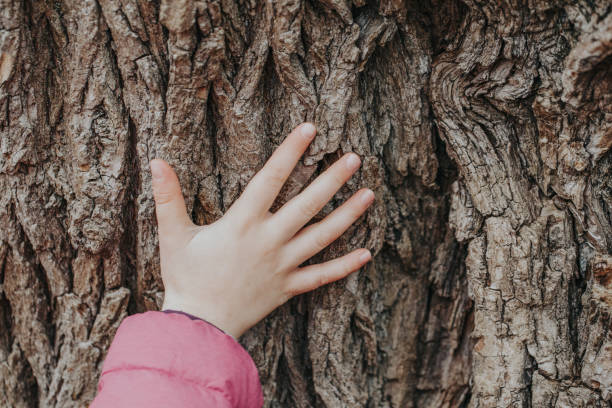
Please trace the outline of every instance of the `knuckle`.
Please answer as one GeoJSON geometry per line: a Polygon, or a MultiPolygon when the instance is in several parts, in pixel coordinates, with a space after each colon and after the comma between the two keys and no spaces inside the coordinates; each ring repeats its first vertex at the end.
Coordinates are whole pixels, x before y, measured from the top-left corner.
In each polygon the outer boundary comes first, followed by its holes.
{"type": "Polygon", "coordinates": [[[349,219],[353,219],[358,216],[361,212],[361,208],[359,202],[353,196],[343,203],[341,207],[339,212],[341,217],[344,222],[349,219]]]}
{"type": "Polygon", "coordinates": [[[352,262],[348,260],[347,260],[343,262],[342,262],[341,266],[342,276],[345,276],[352,272],[354,268],[352,262]]]}
{"type": "Polygon", "coordinates": [[[353,203],[353,204],[349,206],[348,213],[350,217],[351,223],[358,219],[364,212],[364,208],[358,203],[353,203]]]}
{"type": "Polygon", "coordinates": [[[318,213],[319,209],[316,203],[311,199],[307,198],[303,198],[301,202],[300,209],[300,210],[303,214],[304,215],[310,219],[311,218],[312,218],[318,213]]]}
{"type": "Polygon", "coordinates": [[[341,169],[332,169],[331,174],[332,175],[330,175],[334,185],[340,186],[344,184],[345,182],[345,178],[343,173],[341,169]]]}
{"type": "Polygon", "coordinates": [[[329,245],[329,240],[327,236],[321,233],[315,235],[314,239],[314,243],[315,249],[321,250],[325,248],[329,245]]]}
{"type": "Polygon", "coordinates": [[[259,235],[264,242],[263,246],[264,245],[271,250],[275,251],[278,254],[280,250],[283,255],[277,257],[280,264],[286,264],[286,255],[284,255],[284,251],[281,251],[282,246],[281,246],[284,242],[285,237],[282,231],[274,221],[274,219],[268,219],[258,224],[260,230],[259,235]]]}
{"type": "Polygon", "coordinates": [[[159,191],[154,191],[154,199],[156,204],[159,205],[163,205],[167,204],[172,201],[173,197],[172,193],[171,193],[167,191],[161,191],[157,190],[159,191]]]}
{"type": "Polygon", "coordinates": [[[297,288],[291,285],[286,285],[284,291],[283,289],[282,296],[283,304],[287,302],[287,301],[301,293],[297,288]]]}
{"type": "Polygon", "coordinates": [[[290,291],[286,289],[283,290],[281,290],[279,298],[278,303],[279,306],[284,304],[285,303],[292,298],[290,291]]]}
{"type": "Polygon", "coordinates": [[[283,182],[283,176],[286,172],[285,167],[283,162],[273,155],[273,158],[268,161],[260,171],[259,174],[263,180],[263,182],[283,182]]]}
{"type": "Polygon", "coordinates": [[[329,284],[329,276],[327,272],[326,271],[322,271],[319,275],[317,279],[317,283],[318,283],[317,287],[320,287],[326,285],[328,282],[329,284]]]}
{"type": "Polygon", "coordinates": [[[276,166],[271,168],[266,178],[265,182],[270,184],[274,186],[275,187],[281,186],[284,184],[283,169],[279,167],[276,166]]]}

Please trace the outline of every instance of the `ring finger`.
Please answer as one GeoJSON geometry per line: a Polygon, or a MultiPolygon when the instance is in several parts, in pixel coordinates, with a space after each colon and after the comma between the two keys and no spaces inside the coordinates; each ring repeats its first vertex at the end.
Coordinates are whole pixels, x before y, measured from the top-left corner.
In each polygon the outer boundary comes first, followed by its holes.
{"type": "Polygon", "coordinates": [[[302,192],[288,202],[275,213],[271,220],[275,224],[275,229],[279,230],[283,239],[289,239],[305,224],[320,211],[323,207],[352,175],[360,167],[360,159],[355,153],[348,153],[338,160],[320,175],[302,192]]]}
{"type": "Polygon", "coordinates": [[[370,190],[366,188],[361,190],[356,193],[348,200],[322,220],[307,227],[302,230],[286,244],[284,251],[291,260],[292,267],[299,265],[322,250],[329,245],[344,233],[366,210],[371,205],[374,200],[374,193],[370,190]]]}

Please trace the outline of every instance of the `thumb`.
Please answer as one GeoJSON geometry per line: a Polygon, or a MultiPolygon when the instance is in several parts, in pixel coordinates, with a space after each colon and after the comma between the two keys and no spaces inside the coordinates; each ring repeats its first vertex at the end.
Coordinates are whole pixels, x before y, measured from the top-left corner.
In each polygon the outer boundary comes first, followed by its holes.
{"type": "Polygon", "coordinates": [[[187,215],[185,203],[177,175],[167,162],[160,159],[154,159],[150,161],[150,165],[152,176],[152,184],[158,225],[158,229],[160,237],[168,234],[174,236],[184,231],[184,228],[192,223],[191,219],[187,215]]]}

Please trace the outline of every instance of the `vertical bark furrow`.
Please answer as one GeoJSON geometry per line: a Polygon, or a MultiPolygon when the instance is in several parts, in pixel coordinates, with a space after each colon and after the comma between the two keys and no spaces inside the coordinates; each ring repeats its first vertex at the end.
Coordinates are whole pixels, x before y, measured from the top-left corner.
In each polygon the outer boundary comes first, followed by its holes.
{"type": "Polygon", "coordinates": [[[31,248],[27,249],[27,242],[23,236],[14,237],[20,239],[22,245],[14,246],[9,253],[5,262],[3,287],[14,319],[11,329],[14,340],[18,345],[32,370],[38,389],[38,398],[42,401],[47,395],[52,379],[51,372],[56,362],[56,354],[53,349],[51,334],[52,319],[49,295],[40,278],[40,274],[36,272],[37,265],[32,264],[30,260],[31,248]]]}
{"type": "Polygon", "coordinates": [[[429,280],[431,284],[428,302],[428,314],[420,330],[419,359],[417,363],[419,370],[415,406],[457,407],[467,403],[470,390],[469,384],[472,372],[471,365],[471,354],[473,345],[470,336],[473,329],[473,318],[471,301],[464,283],[466,278],[464,262],[465,246],[457,243],[450,228],[444,239],[436,249],[435,259],[433,260],[429,280]]]}
{"type": "MultiPolygon", "coordinates": [[[[165,130],[166,103],[164,96],[167,80],[161,75],[164,71],[157,62],[158,55],[152,54],[143,39],[131,29],[132,25],[127,18],[130,14],[123,13],[120,2],[112,0],[102,0],[100,6],[105,21],[108,26],[116,54],[116,60],[123,89],[123,101],[130,120],[135,126],[129,131],[134,132],[137,169],[139,169],[139,181],[136,193],[136,229],[133,233],[136,238],[136,286],[135,301],[137,310],[154,309],[161,306],[162,296],[162,283],[159,274],[159,263],[157,259],[157,240],[154,222],[154,209],[149,168],[148,163],[153,157],[163,156],[168,142],[165,130]]],[[[135,9],[135,2],[128,2],[135,9]]]]}
{"type": "Polygon", "coordinates": [[[219,66],[224,68],[215,79],[212,90],[216,120],[217,161],[222,183],[223,206],[226,210],[236,198],[265,160],[266,156],[265,144],[266,124],[263,120],[265,108],[261,93],[260,83],[269,51],[269,34],[271,27],[271,5],[267,3],[258,4],[256,16],[253,22],[253,34],[248,43],[243,42],[244,36],[234,36],[231,27],[235,26],[234,20],[240,20],[240,15],[235,11],[229,16],[225,16],[221,23],[228,43],[226,53],[219,66]],[[240,52],[239,64],[234,65],[235,72],[229,68],[233,65],[231,58],[240,52]]]}
{"type": "Polygon", "coordinates": [[[609,402],[612,398],[612,379],[610,375],[612,371],[612,361],[610,357],[612,353],[612,258],[610,254],[593,256],[589,263],[589,278],[588,285],[582,296],[582,300],[584,309],[578,324],[581,362],[580,378],[583,385],[596,393],[604,400],[609,402]]]}
{"type": "Polygon", "coordinates": [[[304,67],[305,53],[304,45],[301,39],[305,5],[300,1],[289,1],[285,3],[275,1],[274,8],[274,23],[272,27],[271,44],[274,65],[277,74],[289,99],[289,103],[293,108],[290,112],[290,119],[293,124],[307,119],[311,120],[317,101],[314,85],[308,77],[304,67]]]}
{"type": "Polygon", "coordinates": [[[324,155],[338,150],[346,123],[346,115],[350,102],[354,95],[355,82],[357,78],[360,53],[357,44],[360,32],[359,26],[352,22],[350,24],[339,21],[334,13],[321,13],[322,10],[306,5],[304,20],[308,22],[303,29],[304,40],[310,45],[306,51],[306,60],[305,64],[314,86],[318,103],[314,110],[313,119],[321,136],[315,138],[308,151],[304,160],[305,164],[310,165],[320,161],[324,155]]]}

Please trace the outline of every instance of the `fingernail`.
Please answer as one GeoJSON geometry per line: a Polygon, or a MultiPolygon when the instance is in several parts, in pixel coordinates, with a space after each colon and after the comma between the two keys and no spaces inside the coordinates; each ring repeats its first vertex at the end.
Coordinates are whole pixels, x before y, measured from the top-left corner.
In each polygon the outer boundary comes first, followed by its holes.
{"type": "Polygon", "coordinates": [[[163,173],[161,165],[161,163],[156,160],[152,160],[150,163],[150,167],[153,179],[157,181],[162,179],[163,177],[163,173]]]}
{"type": "Polygon", "coordinates": [[[316,132],[315,126],[311,123],[307,122],[300,127],[300,133],[303,137],[310,138],[314,137],[314,136],[316,132]]]}
{"type": "Polygon", "coordinates": [[[363,204],[368,204],[373,200],[374,196],[374,194],[372,190],[368,189],[367,190],[363,192],[361,196],[361,200],[363,204]]]}
{"type": "Polygon", "coordinates": [[[366,262],[370,260],[371,258],[371,254],[369,250],[366,250],[365,252],[361,254],[359,259],[361,263],[362,262],[366,262]]]}
{"type": "Polygon", "coordinates": [[[346,161],[347,168],[350,170],[354,170],[358,167],[360,163],[360,159],[359,158],[356,154],[352,153],[350,153],[346,161]]]}

